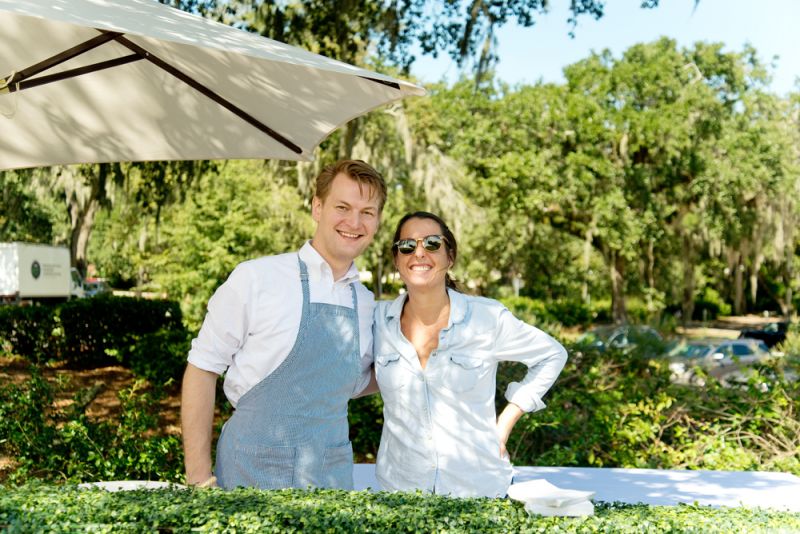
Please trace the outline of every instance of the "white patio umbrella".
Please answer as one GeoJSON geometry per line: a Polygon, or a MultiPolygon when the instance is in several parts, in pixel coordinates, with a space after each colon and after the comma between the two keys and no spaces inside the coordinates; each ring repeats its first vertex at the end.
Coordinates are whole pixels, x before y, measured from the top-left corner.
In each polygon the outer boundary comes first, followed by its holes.
{"type": "Polygon", "coordinates": [[[424,95],[424,90],[412,84],[330,59],[147,0],[0,0],[0,169],[88,162],[249,158],[266,159],[311,160],[313,148],[340,125],[375,108],[410,95],[424,95]]]}

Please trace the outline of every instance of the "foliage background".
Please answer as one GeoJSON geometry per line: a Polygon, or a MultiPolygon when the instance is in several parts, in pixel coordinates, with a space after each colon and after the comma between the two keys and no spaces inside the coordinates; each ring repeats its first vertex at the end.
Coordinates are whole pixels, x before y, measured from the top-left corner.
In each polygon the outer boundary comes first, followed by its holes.
{"type": "MultiPolygon", "coordinates": [[[[48,383],[34,367],[30,381],[0,386],[0,451],[19,460],[11,480],[88,481],[132,477],[182,481],[181,444],[157,424],[158,395],[168,394],[177,379],[189,339],[201,323],[206,301],[237,262],[297,248],[312,233],[308,209],[314,178],[322,166],[342,157],[364,158],[385,173],[390,193],[382,228],[370,250],[358,262],[378,295],[391,296],[400,287],[391,267],[388,240],[399,217],[409,210],[428,209],[443,214],[458,236],[462,252],[454,273],[473,292],[500,298],[522,317],[558,335],[562,327],[603,321],[649,321],[666,327],[719,314],[764,312],[791,317],[800,302],[800,95],[777,96],[766,90],[769,69],[751,48],[726,53],[721,43],[698,43],[682,49],[669,39],[637,44],[617,58],[603,50],[565,68],[565,83],[510,87],[493,79],[494,29],[513,20],[529,26],[546,8],[547,2],[471,2],[474,9],[465,13],[458,2],[263,2],[170,1],[178,7],[396,76],[404,74],[413,60],[412,43],[421,43],[424,53],[449,53],[468,68],[455,85],[430,84],[428,98],[410,100],[351,122],[320,145],[314,163],[253,162],[163,162],[102,164],[0,172],[0,241],[24,240],[69,245],[74,266],[109,279],[118,288],[165,296],[181,307],[182,318],[143,332],[118,332],[87,352],[70,342],[74,363],[93,365],[106,358],[127,366],[144,381],[119,392],[123,407],[119,421],[97,421],[85,415],[92,389],[77,393],[67,406],[53,405],[54,394],[64,384],[48,383]]],[[[786,359],[765,366],[739,388],[723,388],[711,380],[704,390],[671,385],[664,364],[635,353],[591,353],[577,350],[547,400],[549,408],[520,422],[509,446],[516,464],[782,470],[800,474],[797,382],[787,380],[800,358],[798,334],[794,332],[783,346],[786,359]]],[[[76,323],[35,308],[2,318],[2,347],[8,358],[27,358],[36,365],[51,365],[65,358],[59,347],[76,323]]],[[[144,515],[154,514],[153,524],[238,528],[255,517],[279,517],[285,527],[302,528],[298,507],[307,512],[307,496],[290,494],[278,511],[249,510],[192,524],[197,516],[178,507],[124,508],[132,526],[144,515]],[[166,517],[178,508],[186,521],[166,517]]],[[[738,515],[728,523],[717,513],[710,522],[703,510],[649,511],[611,505],[586,524],[570,524],[569,529],[612,529],[629,523],[654,525],[655,530],[696,526],[741,529],[738,515]]],[[[518,524],[519,511],[472,503],[463,504],[480,519],[464,520],[451,502],[410,498],[409,529],[427,529],[435,516],[421,517],[417,512],[442,505],[454,528],[518,524]]],[[[355,401],[351,407],[352,433],[359,461],[372,461],[380,437],[381,405],[379,396],[355,401]]],[[[1,492],[0,529],[63,520],[56,512],[46,517],[25,506],[30,499],[51,499],[46,488],[1,492]]],[[[377,496],[375,507],[348,507],[337,493],[337,518],[362,524],[399,525],[377,496]]],[[[573,15],[600,17],[602,1],[573,2],[573,15]]],[[[101,506],[87,512],[79,497],[69,503],[93,518],[95,526],[109,521],[101,506]]],[[[500,388],[519,371],[512,367],[502,369],[500,388]]],[[[760,521],[758,512],[742,520],[760,521]]]]}

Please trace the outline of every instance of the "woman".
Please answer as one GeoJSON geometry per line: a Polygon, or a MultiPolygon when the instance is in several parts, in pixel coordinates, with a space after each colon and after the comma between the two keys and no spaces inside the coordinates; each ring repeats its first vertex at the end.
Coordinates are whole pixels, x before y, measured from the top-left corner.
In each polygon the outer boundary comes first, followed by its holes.
{"type": "Polygon", "coordinates": [[[541,398],[557,378],[566,360],[566,351],[558,342],[540,330],[517,319],[499,302],[485,298],[468,296],[458,291],[448,273],[457,258],[457,244],[454,236],[442,219],[432,213],[416,212],[402,217],[395,232],[392,249],[395,265],[408,291],[391,302],[379,302],[375,312],[375,371],[384,403],[384,424],[375,473],[384,490],[414,490],[465,497],[504,497],[511,481],[512,471],[505,445],[514,425],[522,414],[544,408],[541,398]],[[528,366],[528,373],[520,383],[510,383],[506,393],[508,404],[498,418],[495,411],[495,381],[498,361],[518,361],[528,366]]]}

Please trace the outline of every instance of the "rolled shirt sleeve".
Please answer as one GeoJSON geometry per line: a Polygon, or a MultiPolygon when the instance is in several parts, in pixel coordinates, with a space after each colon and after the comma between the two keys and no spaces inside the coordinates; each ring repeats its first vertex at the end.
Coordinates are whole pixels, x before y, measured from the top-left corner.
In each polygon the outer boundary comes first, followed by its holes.
{"type": "Polygon", "coordinates": [[[224,373],[232,363],[234,354],[240,349],[247,335],[250,311],[247,296],[251,283],[245,264],[240,264],[217,290],[209,301],[205,319],[198,335],[192,342],[188,357],[189,363],[201,369],[218,374],[224,373]]]}
{"type": "Polygon", "coordinates": [[[518,406],[525,412],[532,412],[540,410],[546,406],[542,399],[545,394],[557,379],[567,360],[567,351],[559,342],[544,332],[516,318],[509,310],[504,308],[499,314],[495,350],[495,356],[498,361],[515,361],[525,364],[528,368],[527,374],[522,381],[509,383],[505,395],[508,401],[518,406]]]}

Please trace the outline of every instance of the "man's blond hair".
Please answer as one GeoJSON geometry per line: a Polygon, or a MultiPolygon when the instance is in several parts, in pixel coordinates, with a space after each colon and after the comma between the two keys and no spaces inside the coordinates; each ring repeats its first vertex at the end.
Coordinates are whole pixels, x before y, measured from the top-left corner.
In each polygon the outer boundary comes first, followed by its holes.
{"type": "Polygon", "coordinates": [[[340,160],[334,164],[326,166],[320,173],[316,180],[316,189],[315,196],[324,202],[330,191],[331,185],[336,176],[340,174],[344,174],[358,183],[360,188],[364,185],[369,186],[373,195],[378,195],[379,208],[382,212],[387,196],[387,190],[385,182],[381,174],[371,166],[362,160],[340,160]]]}

